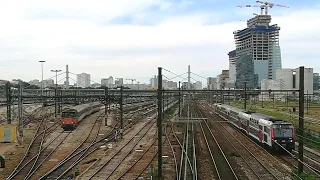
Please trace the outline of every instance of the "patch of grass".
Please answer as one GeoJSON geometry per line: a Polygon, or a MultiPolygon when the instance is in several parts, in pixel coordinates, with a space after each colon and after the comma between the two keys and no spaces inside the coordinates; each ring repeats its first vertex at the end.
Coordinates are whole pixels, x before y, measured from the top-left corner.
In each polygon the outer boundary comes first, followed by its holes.
{"type": "Polygon", "coordinates": [[[178,104],[175,104],[175,105],[168,109],[163,113],[165,113],[164,118],[163,116],[164,121],[170,120],[178,107],[178,104]]]}
{"type": "Polygon", "coordinates": [[[293,179],[298,180],[302,179],[303,180],[316,180],[316,177],[315,176],[308,173],[302,172],[304,173],[299,174],[296,170],[293,172],[292,178],[293,176],[293,179]]]}
{"type": "Polygon", "coordinates": [[[238,157],[242,157],[236,152],[231,152],[230,155],[233,156],[238,157]]]}

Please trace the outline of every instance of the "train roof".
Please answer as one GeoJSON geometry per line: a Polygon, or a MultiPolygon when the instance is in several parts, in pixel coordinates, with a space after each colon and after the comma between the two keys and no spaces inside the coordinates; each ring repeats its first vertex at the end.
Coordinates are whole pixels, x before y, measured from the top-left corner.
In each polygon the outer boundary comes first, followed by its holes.
{"type": "Polygon", "coordinates": [[[253,118],[257,118],[262,119],[269,121],[271,121],[273,123],[280,123],[284,124],[282,123],[287,123],[292,124],[289,122],[287,122],[283,120],[279,119],[276,118],[272,116],[268,116],[263,114],[257,113],[253,113],[251,114],[253,118]]]}
{"type": "Polygon", "coordinates": [[[89,107],[98,105],[101,103],[95,102],[91,103],[89,103],[77,105],[73,107],[71,107],[63,111],[70,111],[74,110],[79,112],[89,107]]]}

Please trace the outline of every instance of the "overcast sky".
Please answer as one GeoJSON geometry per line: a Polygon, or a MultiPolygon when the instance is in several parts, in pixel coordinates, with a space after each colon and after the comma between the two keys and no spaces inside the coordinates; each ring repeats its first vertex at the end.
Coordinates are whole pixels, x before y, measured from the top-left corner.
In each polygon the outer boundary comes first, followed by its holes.
{"type": "MultiPolygon", "coordinates": [[[[222,69],[228,69],[228,57],[227,53],[235,48],[233,36],[233,31],[245,28],[247,19],[253,17],[252,13],[260,13],[260,8],[236,8],[237,5],[255,4],[254,0],[144,0],[18,0],[9,1],[1,1],[0,10],[0,79],[6,79],[21,78],[22,80],[41,79],[41,67],[38,61],[43,60],[47,61],[44,65],[44,75],[45,79],[54,75],[49,69],[65,69],[65,65],[69,64],[71,72],[76,73],[86,72],[90,74],[93,81],[100,82],[100,78],[111,76],[115,77],[134,78],[141,82],[149,83],[149,78],[157,73],[157,67],[160,66],[180,75],[186,71],[189,63],[193,72],[205,77],[218,75],[222,69]]],[[[274,7],[268,11],[273,15],[272,23],[280,25],[280,42],[283,68],[295,68],[301,65],[308,67],[313,67],[315,72],[320,72],[319,56],[320,40],[320,0],[306,0],[302,1],[290,0],[279,0],[274,3],[290,6],[290,8],[274,7]]],[[[169,78],[176,75],[164,71],[165,76],[169,78]]],[[[198,80],[206,80],[193,76],[198,80]]],[[[58,79],[63,79],[62,75],[58,79]]],[[[70,76],[75,79],[74,75],[70,76]]]]}

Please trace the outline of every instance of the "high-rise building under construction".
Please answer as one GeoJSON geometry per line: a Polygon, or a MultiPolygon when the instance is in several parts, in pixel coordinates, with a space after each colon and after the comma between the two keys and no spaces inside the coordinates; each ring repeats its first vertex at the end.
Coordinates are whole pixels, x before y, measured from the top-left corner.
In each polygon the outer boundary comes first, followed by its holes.
{"type": "MultiPolygon", "coordinates": [[[[252,73],[243,69],[242,72],[249,72],[248,76],[241,75],[248,78],[235,77],[236,84],[241,85],[245,83],[252,83],[254,88],[259,88],[262,80],[265,79],[275,79],[275,74],[277,69],[281,69],[281,56],[279,42],[279,32],[280,28],[276,25],[270,25],[271,19],[271,15],[260,14],[262,15],[257,15],[247,21],[247,28],[240,30],[234,32],[234,36],[236,47],[236,61],[241,58],[244,65],[243,67],[249,67],[244,64],[246,61],[246,57],[248,63],[251,64],[253,63],[249,61],[253,61],[254,71],[253,77],[248,77],[253,75],[252,73]],[[253,82],[247,82],[249,81],[255,81],[253,82]]],[[[237,67],[236,69],[241,69],[241,67],[237,67]]]]}

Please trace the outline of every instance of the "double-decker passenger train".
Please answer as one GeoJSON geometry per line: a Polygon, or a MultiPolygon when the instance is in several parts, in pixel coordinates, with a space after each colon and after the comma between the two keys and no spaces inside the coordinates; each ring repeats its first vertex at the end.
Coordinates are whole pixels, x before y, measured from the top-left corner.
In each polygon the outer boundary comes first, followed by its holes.
{"type": "Polygon", "coordinates": [[[73,107],[73,108],[64,109],[61,116],[62,128],[65,130],[71,130],[75,129],[80,122],[87,116],[91,114],[99,111],[101,104],[96,102],[95,103],[91,103],[78,105],[73,107]]]}
{"type": "Polygon", "coordinates": [[[216,103],[214,105],[215,113],[225,120],[226,120],[232,124],[237,128],[243,131],[251,137],[253,138],[264,146],[265,145],[274,150],[277,151],[285,149],[289,151],[293,150],[295,146],[295,132],[294,127],[292,123],[269,116],[264,115],[259,113],[251,112],[228,105],[216,103]]]}

